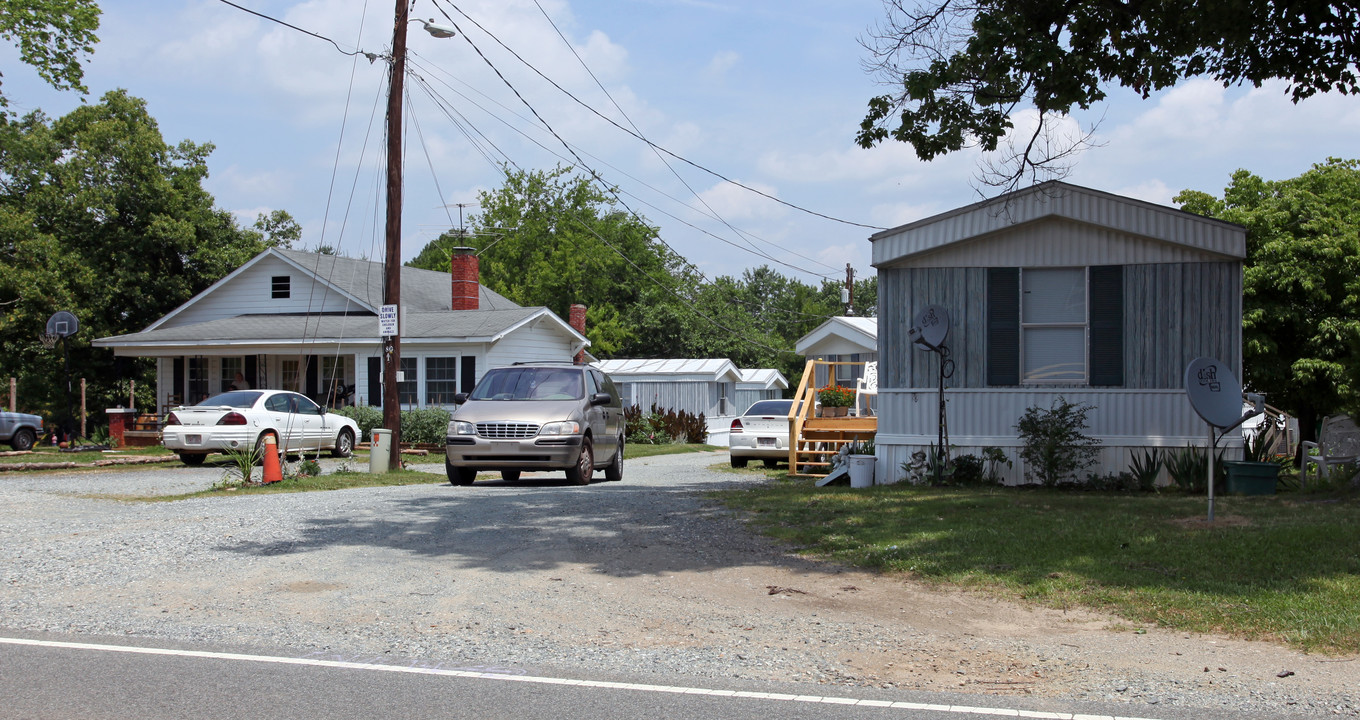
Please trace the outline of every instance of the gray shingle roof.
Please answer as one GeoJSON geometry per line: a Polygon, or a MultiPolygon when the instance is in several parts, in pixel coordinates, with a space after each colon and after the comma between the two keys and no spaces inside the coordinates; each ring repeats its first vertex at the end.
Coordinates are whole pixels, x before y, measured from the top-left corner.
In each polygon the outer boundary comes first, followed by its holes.
{"type": "MultiPolygon", "coordinates": [[[[278,254],[315,274],[339,290],[376,309],[383,304],[383,267],[381,262],[284,249],[274,249],[278,254]]],[[[409,311],[450,311],[451,285],[451,274],[402,266],[401,271],[401,304],[409,311]]],[[[513,309],[521,306],[480,285],[479,310],[513,309]]]]}

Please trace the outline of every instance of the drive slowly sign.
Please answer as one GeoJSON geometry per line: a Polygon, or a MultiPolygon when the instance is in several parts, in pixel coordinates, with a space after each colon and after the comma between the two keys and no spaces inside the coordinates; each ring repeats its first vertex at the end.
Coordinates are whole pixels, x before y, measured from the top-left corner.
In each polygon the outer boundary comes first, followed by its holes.
{"type": "Polygon", "coordinates": [[[381,305],[379,313],[379,328],[381,337],[390,337],[398,335],[398,306],[394,304],[390,305],[381,305]]]}

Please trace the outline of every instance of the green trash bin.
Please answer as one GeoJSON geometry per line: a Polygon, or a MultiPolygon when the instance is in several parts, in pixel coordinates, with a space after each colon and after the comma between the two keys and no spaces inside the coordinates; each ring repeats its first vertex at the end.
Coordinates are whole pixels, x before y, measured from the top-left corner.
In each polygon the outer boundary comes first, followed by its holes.
{"type": "Polygon", "coordinates": [[[1227,483],[1228,494],[1247,495],[1268,495],[1275,494],[1280,468],[1279,464],[1272,462],[1226,461],[1227,483]]]}

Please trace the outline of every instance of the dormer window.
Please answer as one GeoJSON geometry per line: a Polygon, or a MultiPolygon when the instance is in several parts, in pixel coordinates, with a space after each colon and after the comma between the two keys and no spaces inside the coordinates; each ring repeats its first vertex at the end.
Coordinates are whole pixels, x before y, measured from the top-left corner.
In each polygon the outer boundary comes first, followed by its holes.
{"type": "Polygon", "coordinates": [[[272,276],[272,299],[287,299],[291,297],[290,276],[272,276]]]}

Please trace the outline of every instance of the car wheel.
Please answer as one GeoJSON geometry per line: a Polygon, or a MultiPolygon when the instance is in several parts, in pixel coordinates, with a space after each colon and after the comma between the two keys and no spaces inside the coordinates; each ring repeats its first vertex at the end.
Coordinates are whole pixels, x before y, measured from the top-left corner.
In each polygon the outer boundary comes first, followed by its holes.
{"type": "Polygon", "coordinates": [[[179,453],[179,458],[184,465],[189,466],[199,466],[203,464],[206,458],[206,453],[179,453]]]}
{"type": "Polygon", "coordinates": [[[266,431],[259,435],[254,447],[256,456],[256,463],[262,465],[264,460],[267,445],[265,441],[266,437],[273,436],[275,439],[275,447],[278,448],[278,437],[273,431],[266,431]]]}
{"type": "Polygon", "coordinates": [[[477,473],[474,469],[453,466],[446,459],[446,474],[451,485],[460,486],[465,486],[473,484],[477,473]]]}
{"type": "Polygon", "coordinates": [[[337,437],[333,448],[331,452],[331,456],[337,458],[347,458],[352,455],[354,444],[354,436],[352,431],[348,428],[344,428],[340,432],[337,437]]]}
{"type": "Polygon", "coordinates": [[[33,430],[28,428],[21,428],[15,432],[10,441],[11,447],[16,451],[26,451],[31,449],[34,445],[36,441],[36,436],[33,430]]]}
{"type": "Polygon", "coordinates": [[[764,467],[768,469],[773,469],[777,467],[778,461],[774,459],[764,459],[763,462],[764,467]]]}
{"type": "Polygon", "coordinates": [[[518,481],[521,475],[521,470],[501,470],[500,474],[503,480],[507,482],[513,482],[518,481]]]}
{"type": "Polygon", "coordinates": [[[594,471],[594,460],[591,440],[587,437],[583,439],[581,451],[577,463],[566,471],[566,475],[569,482],[576,485],[587,485],[591,482],[594,471]]]}
{"type": "Polygon", "coordinates": [[[624,457],[624,451],[625,445],[623,437],[620,437],[618,443],[617,450],[610,464],[605,470],[605,477],[606,481],[613,482],[621,481],[623,474],[622,464],[624,457]]]}
{"type": "Polygon", "coordinates": [[[736,468],[743,468],[747,467],[748,459],[746,458],[730,457],[730,463],[731,467],[736,468]]]}

